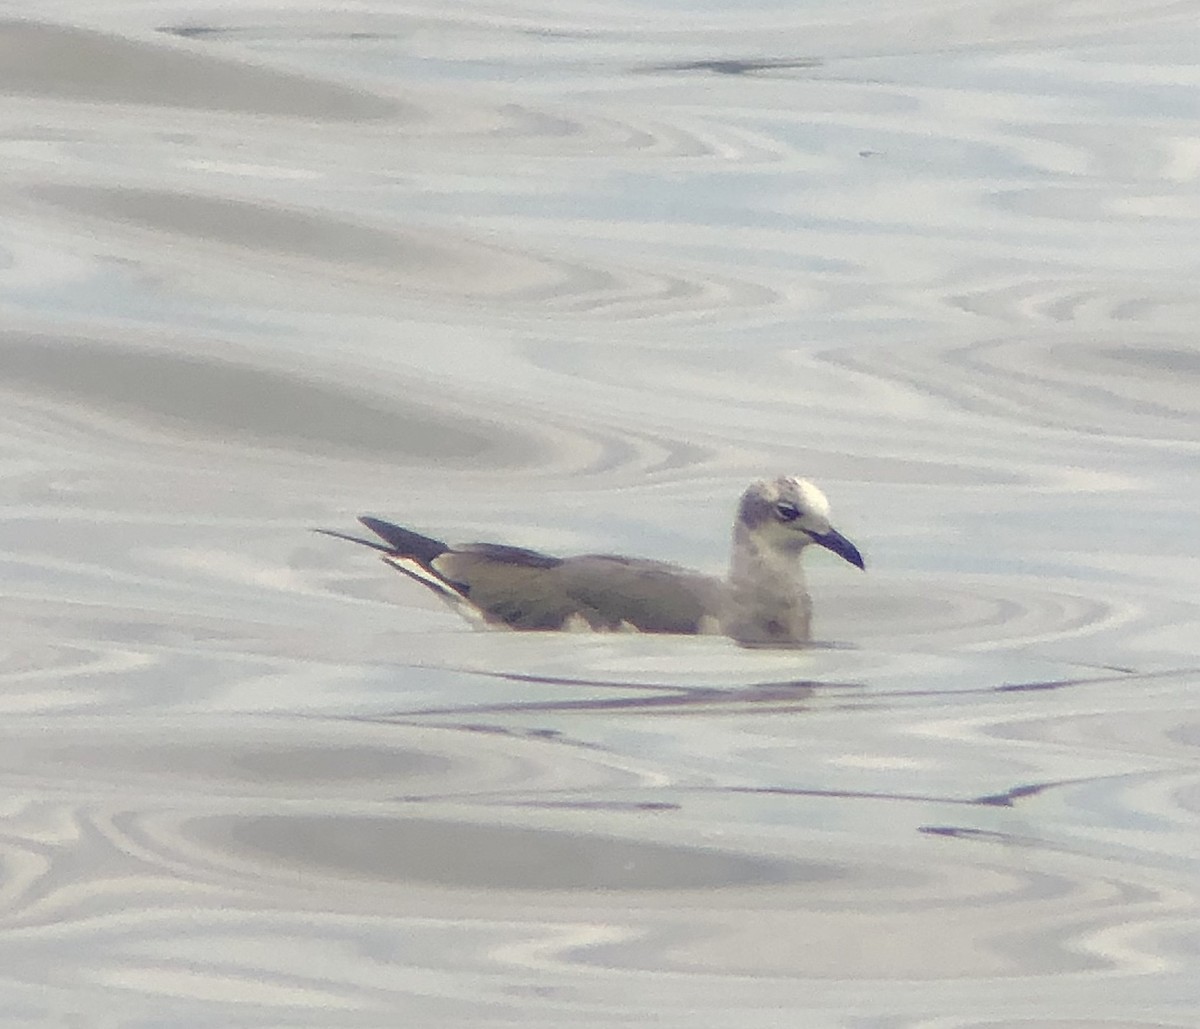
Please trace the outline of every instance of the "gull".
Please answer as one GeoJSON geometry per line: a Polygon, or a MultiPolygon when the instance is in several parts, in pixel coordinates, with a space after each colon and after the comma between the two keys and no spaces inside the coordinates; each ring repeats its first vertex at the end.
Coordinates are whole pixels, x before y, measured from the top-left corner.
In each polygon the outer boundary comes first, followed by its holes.
{"type": "Polygon", "coordinates": [[[558,557],[523,548],[487,542],[455,546],[368,515],[359,519],[382,543],[323,528],[316,531],[380,550],[385,562],[429,588],[468,620],[488,627],[547,631],[572,629],[684,634],[723,634],[746,646],[790,646],[810,640],[811,602],[804,583],[800,557],[811,544],[823,547],[861,569],[866,566],[858,548],[831,525],[828,499],[813,483],[790,475],[751,483],[741,497],[734,522],[729,573],[724,579],[656,560],[601,554],[558,557]]]}

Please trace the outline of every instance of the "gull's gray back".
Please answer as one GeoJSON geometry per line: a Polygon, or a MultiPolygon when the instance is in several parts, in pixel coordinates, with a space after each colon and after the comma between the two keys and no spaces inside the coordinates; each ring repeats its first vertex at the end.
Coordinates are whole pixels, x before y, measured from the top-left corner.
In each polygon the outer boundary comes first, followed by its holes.
{"type": "Polygon", "coordinates": [[[478,544],[447,551],[436,559],[433,566],[490,619],[517,629],[559,629],[579,621],[591,628],[612,630],[632,628],[651,633],[694,633],[714,630],[724,589],[721,581],[668,563],[606,555],[588,555],[561,559],[518,548],[478,544]]]}

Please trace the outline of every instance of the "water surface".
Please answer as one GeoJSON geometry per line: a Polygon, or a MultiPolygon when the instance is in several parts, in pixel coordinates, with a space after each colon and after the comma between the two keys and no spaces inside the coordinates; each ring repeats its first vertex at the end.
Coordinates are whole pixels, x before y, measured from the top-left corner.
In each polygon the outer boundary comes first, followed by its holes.
{"type": "Polygon", "coordinates": [[[1124,1029],[1195,1025],[1200,791],[1198,529],[1197,158],[1194,3],[803,5],[393,5],[232,7],[50,2],[0,5],[0,151],[6,170],[0,243],[0,712],[1,1010],[11,1024],[146,1026],[614,1025],[1124,1029]],[[720,639],[477,633],[368,553],[308,532],[372,512],[451,539],[657,556],[720,573],[735,499],[749,479],[784,471],[818,480],[869,563],[867,576],[824,554],[809,561],[819,645],[804,651],[744,651],[720,639]]]}

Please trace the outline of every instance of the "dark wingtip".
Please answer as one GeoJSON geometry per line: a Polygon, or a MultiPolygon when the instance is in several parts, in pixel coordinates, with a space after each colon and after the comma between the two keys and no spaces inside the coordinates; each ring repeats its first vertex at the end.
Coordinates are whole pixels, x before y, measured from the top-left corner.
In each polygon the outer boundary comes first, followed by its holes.
{"type": "Polygon", "coordinates": [[[360,515],[357,519],[360,523],[383,538],[387,539],[387,533],[392,530],[400,530],[400,527],[377,517],[369,515],[360,515]]]}
{"type": "Polygon", "coordinates": [[[412,531],[384,520],[371,516],[360,516],[358,521],[384,540],[389,546],[382,549],[400,556],[414,558],[423,565],[427,566],[437,557],[446,552],[449,548],[444,542],[412,531]]]}

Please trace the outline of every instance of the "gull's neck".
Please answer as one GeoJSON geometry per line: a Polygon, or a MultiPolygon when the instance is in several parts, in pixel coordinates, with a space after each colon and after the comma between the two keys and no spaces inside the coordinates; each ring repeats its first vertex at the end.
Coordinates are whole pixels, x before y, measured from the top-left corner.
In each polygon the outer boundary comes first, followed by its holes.
{"type": "Polygon", "coordinates": [[[809,638],[811,606],[804,584],[800,560],[803,548],[787,549],[769,546],[751,532],[742,522],[735,526],[723,628],[727,635],[741,643],[780,644],[807,642],[809,638]]]}

